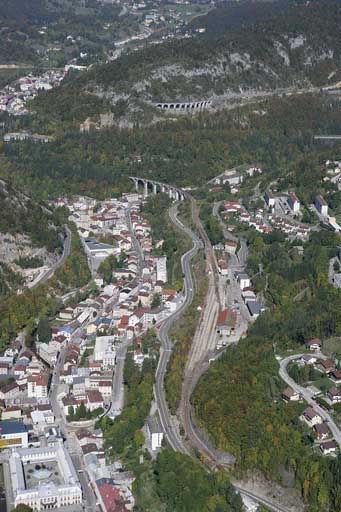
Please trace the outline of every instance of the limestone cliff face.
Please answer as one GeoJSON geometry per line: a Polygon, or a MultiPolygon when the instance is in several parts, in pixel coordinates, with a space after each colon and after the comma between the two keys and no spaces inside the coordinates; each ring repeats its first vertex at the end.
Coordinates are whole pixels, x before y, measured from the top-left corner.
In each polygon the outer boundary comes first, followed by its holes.
{"type": "Polygon", "coordinates": [[[0,296],[14,291],[25,282],[26,278],[32,274],[30,270],[31,261],[35,273],[38,266],[51,266],[58,258],[62,250],[62,236],[63,229],[53,212],[45,205],[32,200],[26,193],[18,190],[0,179],[0,207],[1,211],[0,222],[0,296]],[[23,260],[24,264],[18,265],[23,260]]]}

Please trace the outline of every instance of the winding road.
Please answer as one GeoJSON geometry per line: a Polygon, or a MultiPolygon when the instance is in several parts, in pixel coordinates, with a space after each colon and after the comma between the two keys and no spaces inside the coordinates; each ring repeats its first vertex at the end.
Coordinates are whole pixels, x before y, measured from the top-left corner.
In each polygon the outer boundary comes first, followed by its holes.
{"type": "Polygon", "coordinates": [[[66,236],[64,242],[63,251],[62,255],[56,263],[51,267],[39,276],[39,278],[31,283],[28,284],[28,288],[32,289],[38,285],[44,283],[51,278],[55,271],[61,266],[62,266],[69,256],[71,251],[72,231],[65,225],[66,236]]]}
{"type": "Polygon", "coordinates": [[[181,261],[182,268],[184,275],[184,289],[183,291],[184,299],[180,307],[163,322],[158,332],[158,337],[161,344],[160,356],[156,372],[155,395],[158,410],[162,427],[168,442],[173,449],[182,453],[189,454],[189,451],[183,442],[177,430],[176,425],[172,425],[172,420],[166,400],[164,385],[165,376],[173,345],[169,338],[169,331],[173,324],[192,301],[194,293],[193,288],[193,280],[190,268],[190,262],[201,246],[201,243],[197,236],[177,219],[177,206],[173,206],[168,212],[173,223],[189,235],[193,241],[193,247],[182,256],[181,261]]]}

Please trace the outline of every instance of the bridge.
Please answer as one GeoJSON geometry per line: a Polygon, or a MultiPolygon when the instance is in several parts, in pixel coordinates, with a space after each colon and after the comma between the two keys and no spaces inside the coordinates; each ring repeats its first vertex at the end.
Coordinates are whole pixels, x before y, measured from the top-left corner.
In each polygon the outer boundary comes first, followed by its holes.
{"type": "Polygon", "coordinates": [[[157,181],[144,178],[136,177],[129,177],[129,179],[133,181],[135,186],[135,189],[138,193],[139,189],[139,186],[142,186],[144,191],[144,196],[147,197],[149,193],[156,194],[160,192],[167,193],[171,199],[173,199],[177,201],[185,199],[185,192],[181,189],[172,185],[161,183],[157,181]]]}
{"type": "Polygon", "coordinates": [[[192,102],[167,102],[165,103],[161,102],[153,104],[159,109],[164,110],[171,110],[181,112],[188,112],[199,111],[208,109],[211,105],[211,100],[204,100],[206,101],[192,102]]]}

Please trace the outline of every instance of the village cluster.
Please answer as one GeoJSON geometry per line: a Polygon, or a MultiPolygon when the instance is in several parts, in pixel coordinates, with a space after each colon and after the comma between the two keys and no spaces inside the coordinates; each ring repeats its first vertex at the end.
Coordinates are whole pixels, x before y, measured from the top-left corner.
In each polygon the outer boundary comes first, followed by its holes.
{"type": "MultiPolygon", "coordinates": [[[[130,345],[135,364],[140,366],[150,354],[141,352],[141,337],[150,328],[176,310],[182,299],[176,291],[167,287],[167,257],[152,255],[155,249],[162,252],[162,240],[152,241],[150,226],[141,211],[141,198],[136,194],[126,194],[123,198],[110,200],[99,203],[89,198],[81,197],[73,201],[62,198],[55,203],[67,207],[82,239],[94,280],[99,290],[78,303],[73,302],[73,291],[66,296],[67,305],[62,307],[52,323],[50,342],[37,341],[35,354],[26,347],[22,332],[0,359],[0,396],[2,408],[2,420],[0,424],[0,443],[2,448],[16,448],[9,456],[9,480],[13,480],[11,502],[32,505],[39,510],[44,508],[46,496],[53,496],[59,506],[81,503],[81,489],[79,478],[87,478],[103,510],[107,512],[130,510],[134,503],[131,491],[132,475],[115,466],[106,466],[102,432],[94,428],[95,421],[103,415],[113,418],[121,412],[123,405],[123,368],[126,351],[130,345]],[[37,475],[35,466],[28,482],[24,476],[33,460],[41,467],[49,468],[54,460],[61,458],[69,466],[70,480],[67,484],[60,475],[65,471],[56,470],[56,479],[37,475]],[[108,283],[98,272],[101,264],[109,255],[122,264],[113,268],[108,283]],[[78,454],[78,459],[65,457],[63,441],[78,454]],[[23,490],[20,478],[27,483],[23,490]],[[111,241],[102,243],[101,237],[111,241]]],[[[156,415],[149,417],[146,425],[147,445],[152,452],[161,447],[163,433],[156,415]]],[[[77,291],[86,295],[87,287],[77,291]]]]}
{"type": "Polygon", "coordinates": [[[288,387],[282,391],[282,397],[285,402],[298,402],[309,397],[316,402],[316,406],[310,405],[304,409],[300,416],[300,420],[311,429],[313,430],[316,441],[322,454],[326,455],[337,454],[340,448],[340,439],[334,438],[330,423],[332,420],[328,419],[327,413],[333,410],[333,406],[341,403],[341,390],[339,386],[341,383],[341,371],[338,367],[334,359],[327,358],[321,353],[322,343],[320,339],[315,338],[306,341],[305,346],[311,352],[297,357],[292,357],[292,363],[296,364],[299,368],[309,367],[311,371],[316,371],[325,383],[326,389],[324,392],[313,384],[307,385],[301,388],[303,392],[299,392],[300,386],[288,387]]]}
{"type": "MultiPolygon", "coordinates": [[[[274,195],[271,191],[267,191],[264,195],[264,207],[247,208],[238,201],[225,201],[222,205],[222,214],[225,220],[229,221],[235,219],[239,222],[244,223],[261,233],[270,233],[274,230],[278,230],[284,233],[289,240],[299,240],[306,241],[314,226],[303,223],[300,219],[301,215],[301,204],[295,193],[291,191],[286,195],[274,195]]],[[[322,196],[318,195],[315,199],[314,204],[310,205],[310,209],[320,221],[329,224],[335,231],[339,231],[340,228],[333,218],[328,215],[328,205],[322,196]]]]}
{"type": "Polygon", "coordinates": [[[39,76],[35,76],[30,73],[27,75],[22,77],[0,90],[0,111],[4,111],[11,115],[18,116],[29,113],[26,106],[27,102],[35,97],[41,91],[47,91],[55,87],[59,86],[63,79],[64,79],[70,68],[86,69],[82,66],[66,65],[64,68],[47,71],[39,76]]]}

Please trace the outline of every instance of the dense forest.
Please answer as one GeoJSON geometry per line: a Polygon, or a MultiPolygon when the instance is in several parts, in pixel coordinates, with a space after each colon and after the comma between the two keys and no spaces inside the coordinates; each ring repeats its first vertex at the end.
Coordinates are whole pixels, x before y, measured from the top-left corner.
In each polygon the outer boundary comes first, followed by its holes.
{"type": "MultiPolygon", "coordinates": [[[[306,158],[309,153],[331,156],[331,150],[322,150],[313,139],[313,135],[321,133],[339,133],[341,121],[340,103],[324,96],[304,95],[296,97],[275,98],[261,102],[255,111],[254,105],[192,118],[182,118],[175,122],[158,123],[148,127],[136,127],[132,130],[112,128],[101,132],[80,133],[58,129],[59,136],[56,140],[42,146],[27,142],[8,144],[3,147],[5,158],[0,168],[2,175],[34,190],[36,195],[44,198],[49,194],[55,196],[68,192],[104,196],[119,194],[122,190],[130,190],[128,176],[152,177],[162,182],[175,183],[180,186],[190,186],[203,184],[210,178],[235,164],[257,162],[276,177],[287,173],[288,165],[306,158]],[[138,162],[133,155],[140,155],[138,162]]],[[[33,123],[35,132],[43,131],[38,117],[20,121],[22,127],[29,128],[29,123],[33,123]]],[[[299,180],[301,169],[297,169],[294,179],[299,180]]],[[[306,168],[305,175],[310,171],[306,168]]]]}

